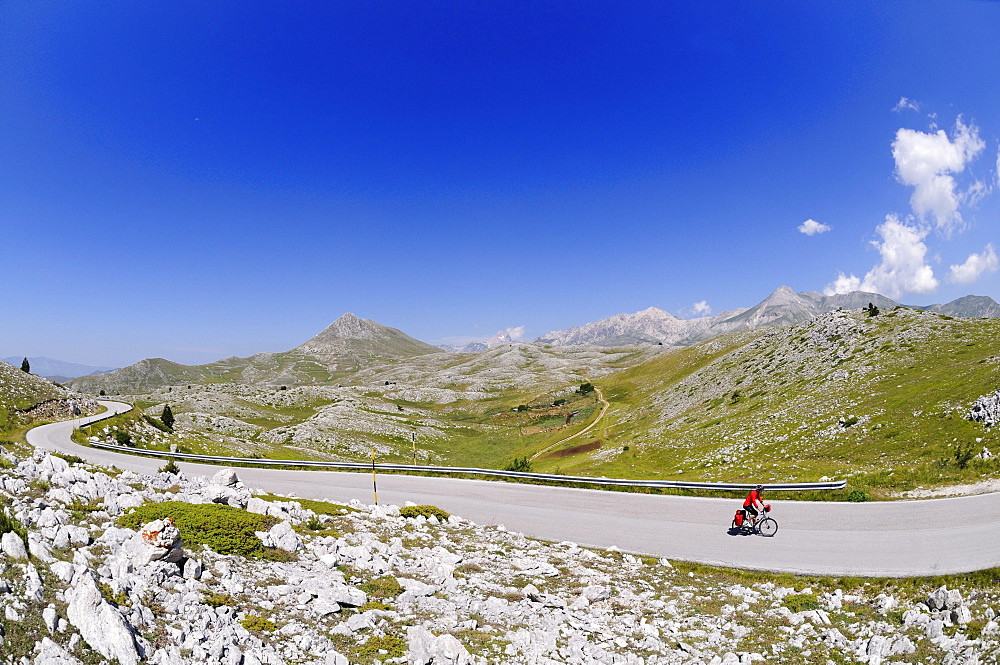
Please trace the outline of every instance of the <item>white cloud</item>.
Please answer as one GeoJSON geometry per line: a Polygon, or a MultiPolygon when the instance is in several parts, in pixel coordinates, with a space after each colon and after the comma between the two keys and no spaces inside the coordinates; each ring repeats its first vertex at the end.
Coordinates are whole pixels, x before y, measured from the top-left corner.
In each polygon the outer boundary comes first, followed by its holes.
{"type": "Polygon", "coordinates": [[[812,219],[808,219],[797,227],[798,231],[806,235],[811,236],[823,233],[830,231],[832,227],[828,225],[820,223],[812,219]]]}
{"type": "Polygon", "coordinates": [[[916,100],[911,100],[906,97],[901,97],[900,99],[892,110],[894,112],[899,112],[905,110],[919,111],[919,104],[916,100]]]}
{"type": "Polygon", "coordinates": [[[702,300],[693,304],[692,307],[693,311],[696,316],[707,316],[712,313],[712,309],[709,305],[706,300],[702,300]]]}
{"type": "Polygon", "coordinates": [[[1000,186],[1000,148],[998,148],[998,151],[996,165],[996,181],[998,186],[1000,186]]]}
{"type": "Polygon", "coordinates": [[[506,328],[503,332],[513,341],[519,341],[523,340],[525,332],[525,326],[521,325],[521,326],[510,327],[506,328]]]}
{"type": "Polygon", "coordinates": [[[892,298],[897,298],[906,293],[928,293],[938,287],[938,281],[933,274],[933,270],[926,262],[927,246],[922,242],[929,230],[910,226],[903,223],[894,215],[888,215],[885,222],[876,229],[883,241],[872,241],[872,245],[878,249],[883,261],[867,273],[861,285],[861,290],[879,293],[892,298]]]}
{"type": "Polygon", "coordinates": [[[1000,266],[1000,262],[992,244],[988,243],[981,254],[972,253],[962,265],[950,265],[949,281],[955,283],[969,284],[974,282],[985,272],[996,272],[1000,266]]]}
{"type": "Polygon", "coordinates": [[[938,281],[926,260],[927,248],[923,241],[930,229],[909,226],[902,222],[894,215],[888,215],[884,223],[878,226],[876,230],[882,241],[872,241],[872,245],[878,249],[881,256],[881,262],[875,266],[860,280],[853,275],[847,276],[840,272],[836,280],[823,290],[828,295],[858,290],[878,293],[894,299],[908,293],[929,293],[938,287],[938,281]]]}
{"type": "Polygon", "coordinates": [[[962,218],[958,210],[964,195],[956,191],[956,181],[952,174],[962,172],[968,163],[986,147],[975,125],[965,125],[959,116],[952,139],[943,130],[927,133],[903,128],[899,129],[892,145],[897,177],[902,184],[914,187],[910,202],[915,214],[922,220],[932,217],[937,229],[947,236],[954,230],[962,227],[962,218]]]}
{"type": "Polygon", "coordinates": [[[849,276],[840,271],[836,280],[824,288],[824,294],[828,296],[847,293],[859,290],[861,282],[859,278],[852,274],[849,276]]]}

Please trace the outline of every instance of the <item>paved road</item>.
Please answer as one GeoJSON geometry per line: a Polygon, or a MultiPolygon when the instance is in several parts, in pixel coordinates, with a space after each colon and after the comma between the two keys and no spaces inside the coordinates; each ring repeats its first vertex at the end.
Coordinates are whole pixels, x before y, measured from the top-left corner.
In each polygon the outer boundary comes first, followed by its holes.
{"type": "MultiPolygon", "coordinates": [[[[499,524],[531,536],[554,541],[568,540],[602,549],[614,545],[625,551],[716,565],[820,575],[897,576],[961,573],[1000,565],[1000,494],[920,501],[852,504],[771,500],[780,528],[775,538],[728,535],[728,528],[739,501],[732,499],[676,497],[456,479],[383,474],[378,476],[379,502],[401,505],[406,501],[432,504],[482,524],[499,524]]],[[[370,474],[322,471],[302,471],[238,468],[238,475],[251,487],[308,498],[372,502],[370,474]]],[[[39,447],[67,452],[99,464],[147,472],[156,471],[165,461],[82,447],[70,441],[71,429],[89,420],[79,419],[39,427],[27,433],[29,442],[39,447]]],[[[211,476],[219,467],[182,462],[178,465],[188,474],[211,476]]],[[[101,402],[114,410],[128,409],[128,404],[101,402]]]]}

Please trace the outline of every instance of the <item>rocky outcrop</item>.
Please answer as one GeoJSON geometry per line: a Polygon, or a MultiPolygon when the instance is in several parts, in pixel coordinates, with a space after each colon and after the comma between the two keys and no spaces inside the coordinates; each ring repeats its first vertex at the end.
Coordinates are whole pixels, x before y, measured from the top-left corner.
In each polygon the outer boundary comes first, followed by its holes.
{"type": "Polygon", "coordinates": [[[172,519],[166,518],[162,520],[155,520],[143,526],[139,532],[123,544],[121,551],[123,556],[136,566],[142,566],[153,561],[162,561],[170,563],[178,563],[183,557],[182,543],[179,530],[172,519]]]}
{"type": "Polygon", "coordinates": [[[982,422],[987,427],[993,427],[1000,419],[1000,390],[991,394],[979,397],[973,405],[967,415],[967,419],[974,421],[982,422]]]}
{"type": "MultiPolygon", "coordinates": [[[[328,514],[317,514],[294,501],[252,496],[246,507],[281,520],[259,538],[285,551],[267,561],[219,554],[209,549],[183,553],[179,535],[168,520],[155,520],[136,531],[118,526],[102,504],[70,514],[69,507],[106,498],[115,505],[179,500],[191,504],[209,503],[219,490],[243,486],[234,473],[218,474],[214,480],[166,474],[108,473],[39,453],[0,473],[0,492],[39,550],[52,550],[51,561],[21,559],[13,533],[4,534],[0,559],[0,609],[10,626],[34,616],[39,630],[25,650],[8,653],[15,662],[54,665],[94,662],[96,656],[121,663],[259,665],[294,662],[312,665],[344,665],[378,658],[383,664],[516,665],[667,665],[703,663],[734,665],[794,661],[807,652],[844,662],[897,663],[920,651],[923,662],[995,662],[1000,651],[996,596],[961,584],[923,588],[920,602],[911,602],[915,581],[896,593],[890,584],[818,591],[803,586],[785,587],[763,573],[736,583],[726,574],[682,569],[665,561],[585,548],[570,542],[543,543],[497,526],[482,526],[454,516],[445,521],[401,518],[398,507],[332,503],[328,514]],[[756,631],[762,620],[773,627],[773,634],[756,631]]],[[[5,643],[6,650],[21,648],[21,640],[5,643]]]]}
{"type": "Polygon", "coordinates": [[[93,576],[88,571],[76,576],[74,586],[66,592],[68,621],[79,631],[82,638],[95,650],[108,659],[116,658],[121,665],[136,665],[144,652],[136,641],[134,630],[118,611],[105,601],[93,576]]]}

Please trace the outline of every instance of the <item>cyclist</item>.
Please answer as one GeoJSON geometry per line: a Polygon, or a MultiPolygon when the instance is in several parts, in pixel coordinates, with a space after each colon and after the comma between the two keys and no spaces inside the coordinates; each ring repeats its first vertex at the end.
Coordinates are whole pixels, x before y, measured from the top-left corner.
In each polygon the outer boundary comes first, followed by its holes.
{"type": "Polygon", "coordinates": [[[762,497],[763,485],[757,484],[746,498],[743,505],[744,509],[751,520],[751,525],[755,525],[759,512],[757,508],[758,503],[762,510],[764,506],[762,497]]]}

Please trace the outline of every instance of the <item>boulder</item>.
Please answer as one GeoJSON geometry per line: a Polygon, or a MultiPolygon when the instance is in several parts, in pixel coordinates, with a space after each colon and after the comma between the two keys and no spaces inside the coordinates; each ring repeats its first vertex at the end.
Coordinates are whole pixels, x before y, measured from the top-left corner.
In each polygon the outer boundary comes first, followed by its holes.
{"type": "Polygon", "coordinates": [[[227,487],[235,487],[239,481],[239,479],[236,473],[233,469],[226,468],[221,470],[214,475],[211,480],[211,484],[227,487]]]}
{"type": "Polygon", "coordinates": [[[34,565],[28,562],[25,567],[25,597],[33,601],[37,602],[42,600],[44,594],[43,583],[41,578],[34,565]]]}
{"type": "Polygon", "coordinates": [[[193,579],[197,580],[201,577],[203,570],[203,565],[198,559],[189,558],[185,560],[183,568],[183,577],[186,579],[193,579]]]}
{"type": "Polygon", "coordinates": [[[938,611],[944,609],[947,596],[947,588],[943,586],[931,592],[926,601],[926,604],[931,611],[938,611]]]}
{"type": "Polygon", "coordinates": [[[247,500],[246,509],[248,512],[265,515],[268,514],[269,503],[257,497],[252,497],[247,500]]]}
{"type": "Polygon", "coordinates": [[[28,540],[28,550],[31,556],[45,563],[50,563],[55,560],[51,553],[50,548],[48,544],[38,539],[32,534],[30,534],[28,540]]]}
{"type": "Polygon", "coordinates": [[[77,658],[47,637],[44,637],[36,647],[38,654],[33,661],[33,665],[82,665],[82,661],[77,658]]]}
{"type": "Polygon", "coordinates": [[[356,607],[364,605],[368,600],[367,594],[359,589],[345,585],[335,585],[324,591],[323,597],[328,600],[343,606],[356,607]]]}
{"type": "Polygon", "coordinates": [[[0,548],[6,555],[12,559],[19,560],[28,559],[28,554],[24,542],[15,532],[5,532],[0,539],[0,548]]]}
{"type": "Polygon", "coordinates": [[[324,665],[349,665],[349,659],[336,651],[331,651],[326,654],[325,658],[324,665]]]}
{"type": "Polygon", "coordinates": [[[414,665],[470,665],[474,662],[472,657],[462,644],[453,635],[447,634],[435,636],[425,628],[418,626],[413,626],[407,629],[408,655],[408,663],[414,665]]]}
{"type": "Polygon", "coordinates": [[[160,520],[155,520],[143,526],[138,533],[124,543],[122,547],[122,554],[136,566],[141,566],[153,561],[179,562],[183,556],[182,543],[179,531],[171,518],[160,520]]]}
{"type": "Polygon", "coordinates": [[[75,585],[66,592],[67,608],[67,618],[89,645],[108,660],[116,658],[121,665],[136,665],[142,656],[132,628],[117,610],[104,600],[95,580],[90,573],[77,576],[75,585]]]}
{"type": "Polygon", "coordinates": [[[254,532],[261,540],[265,547],[271,547],[281,549],[290,552],[298,551],[302,546],[302,542],[291,526],[286,520],[274,525],[268,532],[254,532]]]}

